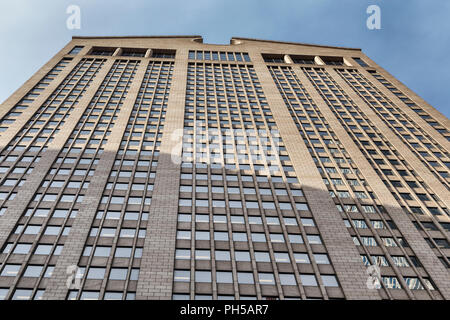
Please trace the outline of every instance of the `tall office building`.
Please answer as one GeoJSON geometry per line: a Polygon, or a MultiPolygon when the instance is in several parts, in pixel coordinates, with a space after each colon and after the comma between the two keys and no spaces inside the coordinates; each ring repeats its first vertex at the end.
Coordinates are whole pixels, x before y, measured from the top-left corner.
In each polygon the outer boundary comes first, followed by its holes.
{"type": "Polygon", "coordinates": [[[449,205],[450,121],[357,49],[239,38],[232,38],[229,45],[204,44],[200,36],[162,36],[158,37],[75,37],[0,106],[0,298],[12,299],[450,299],[449,249],[450,233],[449,205]]]}

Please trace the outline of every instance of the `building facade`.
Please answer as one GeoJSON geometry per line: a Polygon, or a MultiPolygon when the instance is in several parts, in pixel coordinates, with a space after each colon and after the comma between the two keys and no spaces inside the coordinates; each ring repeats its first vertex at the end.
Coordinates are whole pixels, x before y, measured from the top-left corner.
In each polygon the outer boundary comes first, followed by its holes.
{"type": "Polygon", "coordinates": [[[450,228],[449,207],[450,121],[357,49],[238,38],[232,38],[229,45],[204,44],[200,36],[164,36],[160,37],[75,37],[0,106],[0,299],[428,299],[450,299],[450,228]]]}

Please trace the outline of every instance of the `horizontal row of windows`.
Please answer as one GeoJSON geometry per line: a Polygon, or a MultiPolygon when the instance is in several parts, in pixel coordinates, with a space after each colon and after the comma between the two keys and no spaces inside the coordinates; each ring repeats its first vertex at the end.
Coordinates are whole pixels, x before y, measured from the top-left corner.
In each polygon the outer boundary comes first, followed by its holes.
{"type": "MultiPolygon", "coordinates": [[[[146,53],[147,53],[148,49],[144,48],[121,48],[118,52],[118,56],[131,57],[145,57],[146,53]]],[[[90,55],[111,56],[115,53],[118,48],[114,47],[92,47],[87,54],[90,55]]],[[[166,58],[175,59],[175,50],[167,49],[152,49],[150,56],[152,58],[166,58]]],[[[79,54],[84,47],[82,46],[75,46],[69,51],[68,55],[75,55],[79,54]]]]}
{"type": "Polygon", "coordinates": [[[201,60],[224,61],[241,61],[249,62],[251,61],[248,53],[235,52],[211,51],[204,51],[196,50],[198,51],[190,50],[188,56],[189,60],[201,60]]]}
{"type": "MultiPolygon", "coordinates": [[[[212,276],[211,271],[195,271],[193,281],[199,283],[212,283],[212,276]]],[[[275,278],[273,273],[263,272],[258,272],[258,276],[257,281],[262,285],[275,285],[275,278]]],[[[255,282],[253,273],[247,272],[237,272],[237,277],[236,282],[239,284],[254,284],[255,282]]],[[[174,282],[191,282],[191,272],[187,270],[174,270],[174,282]]],[[[215,274],[217,283],[233,283],[233,274],[229,271],[216,271],[215,274]]],[[[294,274],[290,273],[279,273],[278,275],[281,285],[297,285],[297,281],[294,274]]],[[[319,286],[315,275],[311,274],[300,274],[300,281],[303,286],[319,286]]],[[[333,275],[321,275],[322,284],[326,287],[339,287],[336,277],[333,275]]]]}
{"type": "MultiPolygon", "coordinates": [[[[318,57],[309,55],[294,55],[272,54],[262,54],[264,61],[270,63],[291,63],[291,61],[295,64],[301,64],[320,65],[324,64],[326,65],[345,66],[343,65],[351,66],[348,61],[344,61],[344,57],[330,56],[322,56],[318,57]]],[[[351,58],[359,65],[363,67],[368,67],[369,65],[365,61],[358,57],[351,58]]]]}
{"type": "MultiPolygon", "coordinates": [[[[194,240],[210,240],[212,233],[214,241],[229,241],[229,232],[213,231],[214,232],[206,231],[194,231],[194,240]]],[[[281,233],[269,233],[269,241],[273,243],[285,243],[285,236],[281,233]]],[[[288,234],[288,242],[292,244],[303,244],[304,242],[303,238],[301,234],[288,234]]],[[[237,241],[248,242],[247,233],[243,232],[232,232],[232,240],[237,241]]],[[[251,233],[250,238],[252,242],[267,242],[266,235],[263,233],[251,233]]],[[[179,240],[190,240],[192,232],[187,230],[178,230],[176,237],[179,240]]],[[[306,235],[307,240],[311,244],[322,244],[321,236],[317,235],[306,235]]]]}
{"type": "MultiPolygon", "coordinates": [[[[198,260],[211,260],[211,250],[201,249],[192,250],[192,256],[190,249],[176,249],[175,254],[175,259],[180,260],[189,260],[193,259],[198,260]]],[[[214,256],[216,261],[231,261],[231,253],[227,250],[214,250],[214,256]]],[[[290,263],[291,261],[288,252],[273,252],[276,263],[290,263]]],[[[261,251],[255,251],[254,254],[256,262],[272,262],[269,252],[261,251]]],[[[234,261],[244,261],[251,262],[250,252],[246,251],[234,251],[234,261]]],[[[302,253],[294,252],[293,255],[296,263],[301,263],[310,264],[311,262],[307,253],[302,253]]],[[[317,264],[330,264],[327,254],[313,253],[314,259],[317,264]]]]}

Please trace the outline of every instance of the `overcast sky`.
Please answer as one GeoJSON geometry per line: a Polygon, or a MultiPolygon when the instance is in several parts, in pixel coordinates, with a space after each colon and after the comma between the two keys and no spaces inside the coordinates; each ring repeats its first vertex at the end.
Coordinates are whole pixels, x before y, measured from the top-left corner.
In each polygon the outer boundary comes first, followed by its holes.
{"type": "Polygon", "coordinates": [[[70,40],[73,35],[101,36],[108,35],[202,35],[205,43],[228,43],[232,36],[361,48],[370,57],[445,115],[450,118],[450,60],[448,56],[450,49],[450,0],[444,0],[246,0],[117,0],[102,1],[86,0],[56,1],[8,0],[0,3],[0,103],[8,97],[70,40]],[[367,6],[377,4],[381,9],[381,30],[369,30],[366,26],[367,6]],[[68,5],[78,5],[81,9],[81,30],[69,30],[66,26],[68,5]]]}

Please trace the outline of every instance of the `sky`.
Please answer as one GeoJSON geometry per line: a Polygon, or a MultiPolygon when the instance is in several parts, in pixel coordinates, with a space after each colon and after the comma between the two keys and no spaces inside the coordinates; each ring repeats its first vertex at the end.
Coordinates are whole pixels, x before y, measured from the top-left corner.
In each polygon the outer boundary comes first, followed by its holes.
{"type": "Polygon", "coordinates": [[[260,0],[71,0],[39,0],[11,0],[0,2],[0,102],[4,101],[65,45],[69,42],[72,36],[164,35],[202,35],[205,43],[228,44],[231,37],[242,37],[358,48],[446,116],[450,118],[450,60],[448,56],[450,49],[450,1],[446,0],[260,0]],[[369,5],[378,5],[381,10],[381,30],[369,30],[365,24],[369,16],[366,12],[369,5]],[[67,29],[66,22],[69,16],[66,12],[69,5],[78,5],[81,11],[81,28],[73,30],[67,29]]]}

